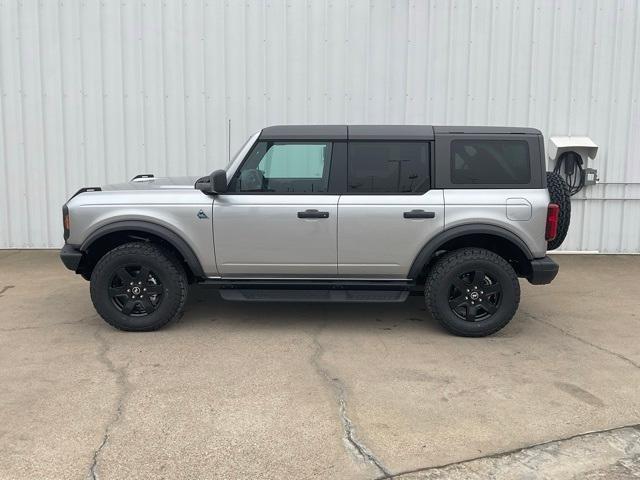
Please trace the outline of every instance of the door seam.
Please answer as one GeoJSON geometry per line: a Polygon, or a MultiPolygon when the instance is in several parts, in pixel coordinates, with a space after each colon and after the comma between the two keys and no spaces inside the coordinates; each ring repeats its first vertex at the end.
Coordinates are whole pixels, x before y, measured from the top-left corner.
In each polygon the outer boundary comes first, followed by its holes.
{"type": "Polygon", "coordinates": [[[342,195],[338,195],[338,198],[336,206],[336,274],[339,278],[340,275],[339,266],[339,210],[340,202],[342,195]]]}

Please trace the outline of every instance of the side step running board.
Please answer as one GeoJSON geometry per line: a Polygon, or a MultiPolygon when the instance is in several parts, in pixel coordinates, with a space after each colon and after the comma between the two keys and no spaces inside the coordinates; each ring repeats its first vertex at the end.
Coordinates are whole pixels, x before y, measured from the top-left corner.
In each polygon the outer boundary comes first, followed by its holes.
{"type": "Polygon", "coordinates": [[[235,301],[284,302],[343,302],[366,303],[393,302],[402,302],[406,300],[409,294],[409,290],[357,290],[335,289],[328,290],[308,289],[285,289],[221,288],[219,291],[222,298],[226,300],[235,301]]]}

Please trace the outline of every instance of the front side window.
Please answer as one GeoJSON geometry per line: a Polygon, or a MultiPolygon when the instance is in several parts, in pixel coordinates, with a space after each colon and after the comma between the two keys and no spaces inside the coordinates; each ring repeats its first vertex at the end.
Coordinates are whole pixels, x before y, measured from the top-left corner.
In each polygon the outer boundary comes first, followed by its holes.
{"type": "Polygon", "coordinates": [[[348,162],[348,193],[422,193],[427,191],[429,187],[429,144],[424,142],[351,141],[349,145],[348,162]]]}
{"type": "Polygon", "coordinates": [[[518,140],[453,140],[451,144],[451,180],[453,184],[528,184],[531,180],[529,146],[526,141],[518,140]]]}
{"type": "Polygon", "coordinates": [[[331,142],[286,142],[260,141],[254,148],[231,182],[229,192],[307,193],[327,192],[331,157],[331,142]]]}

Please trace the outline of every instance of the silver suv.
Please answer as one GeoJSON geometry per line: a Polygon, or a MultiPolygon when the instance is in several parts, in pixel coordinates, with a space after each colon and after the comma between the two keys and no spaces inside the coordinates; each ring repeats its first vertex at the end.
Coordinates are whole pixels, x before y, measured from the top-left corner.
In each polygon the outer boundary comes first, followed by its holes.
{"type": "Polygon", "coordinates": [[[528,128],[400,126],[325,126],[271,126],[251,136],[225,170],[218,170],[205,177],[156,178],[152,175],[138,175],[128,183],[81,189],[63,207],[65,245],[60,256],[67,267],[90,281],[90,295],[98,313],[111,325],[127,331],[155,330],[183,313],[189,283],[200,283],[217,288],[224,299],[254,301],[402,302],[411,294],[424,294],[429,312],[451,333],[467,336],[484,336],[502,329],[515,314],[520,298],[519,276],[534,284],[550,283],[559,268],[546,254],[549,244],[569,225],[563,224],[560,205],[550,202],[541,132],[528,128]]]}

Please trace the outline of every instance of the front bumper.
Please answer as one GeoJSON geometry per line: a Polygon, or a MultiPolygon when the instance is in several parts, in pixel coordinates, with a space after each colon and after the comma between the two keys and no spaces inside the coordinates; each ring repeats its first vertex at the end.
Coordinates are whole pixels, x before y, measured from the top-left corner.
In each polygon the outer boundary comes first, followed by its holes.
{"type": "Polygon", "coordinates": [[[77,272],[83,257],[83,253],[79,250],[77,246],[73,245],[65,244],[60,253],[60,257],[64,265],[69,269],[77,272]]]}
{"type": "Polygon", "coordinates": [[[559,269],[559,265],[549,257],[547,256],[537,259],[531,260],[531,273],[526,277],[531,284],[537,285],[548,284],[556,277],[559,269]]]}

